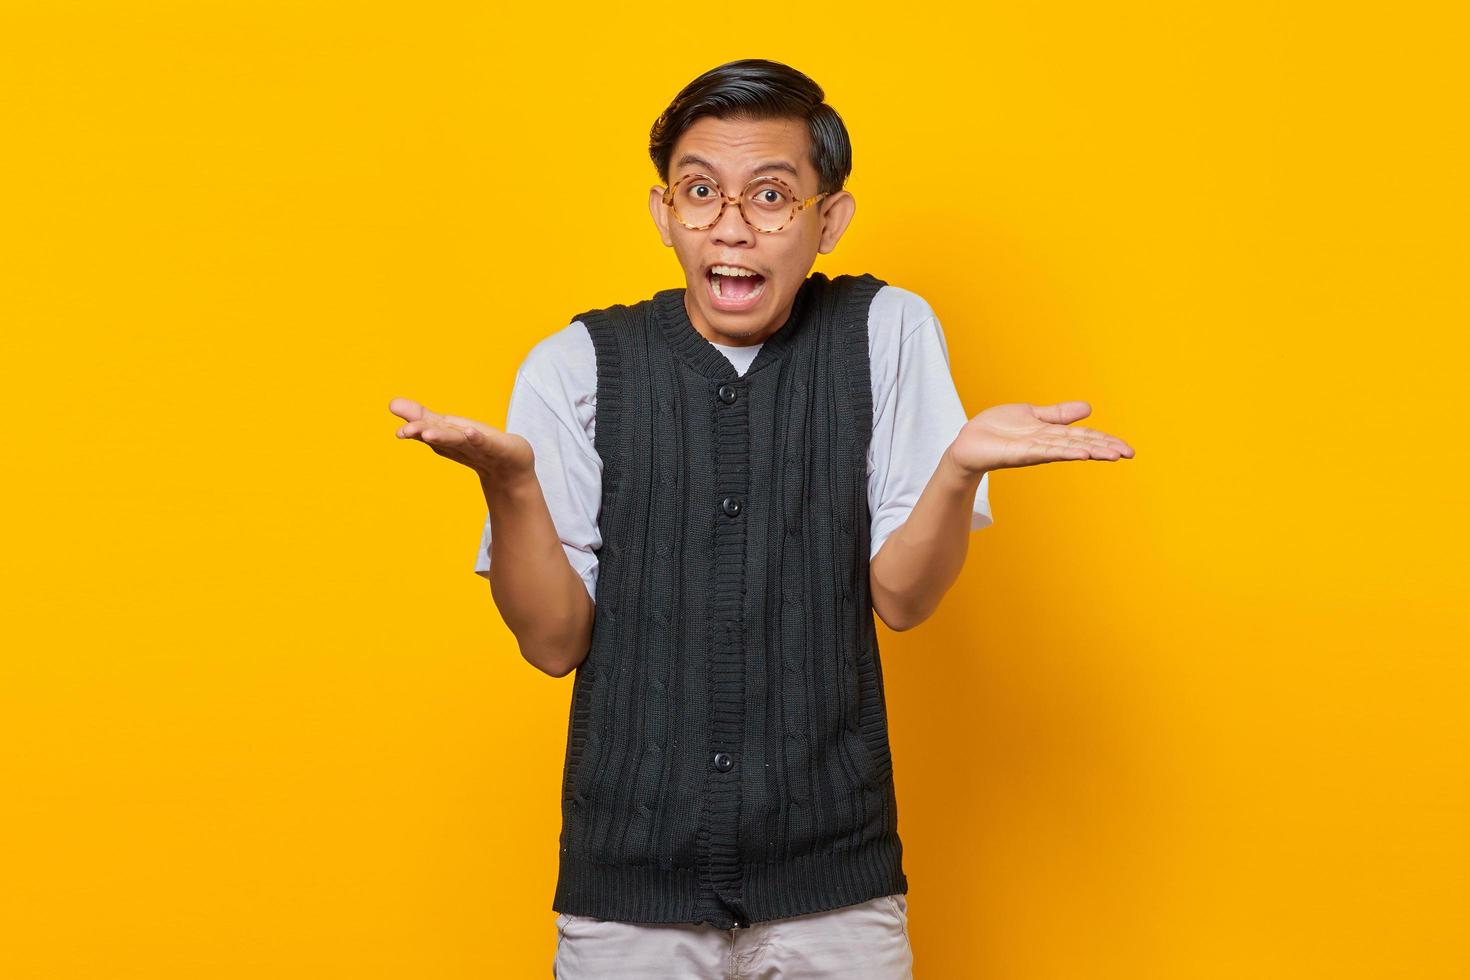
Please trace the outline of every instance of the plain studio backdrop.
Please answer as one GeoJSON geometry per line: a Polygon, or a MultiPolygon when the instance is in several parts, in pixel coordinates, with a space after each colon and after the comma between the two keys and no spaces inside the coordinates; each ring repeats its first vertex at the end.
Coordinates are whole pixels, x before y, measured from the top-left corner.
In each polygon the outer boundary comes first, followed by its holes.
{"type": "Polygon", "coordinates": [[[817,272],[869,272],[922,294],[938,313],[968,414],[1008,401],[1090,400],[1090,425],[1129,440],[1135,460],[1062,463],[992,474],[993,526],[974,535],[965,572],[934,618],[906,634],[880,629],[918,977],[998,980],[1463,977],[1470,847],[1464,405],[1467,342],[1463,26],[1425,4],[1238,3],[560,5],[5,0],[0,6],[0,363],[6,406],[0,680],[0,972],[7,980],[536,977],[549,972],[569,678],[552,679],[524,663],[472,564],[485,507],[473,474],[394,434],[393,395],[501,425],[516,366],[532,345],[582,311],[684,284],[647,215],[647,128],[684,82],[725,60],[761,56],[793,64],[820,82],[853,133],[855,224],[817,272]]]}

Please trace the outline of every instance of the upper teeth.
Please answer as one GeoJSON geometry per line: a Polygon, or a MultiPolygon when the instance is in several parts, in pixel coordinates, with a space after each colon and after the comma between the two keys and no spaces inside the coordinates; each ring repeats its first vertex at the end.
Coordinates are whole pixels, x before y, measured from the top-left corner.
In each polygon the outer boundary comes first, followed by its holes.
{"type": "Polygon", "coordinates": [[[719,275],[730,276],[738,276],[747,277],[760,275],[757,273],[737,266],[717,265],[712,267],[712,272],[719,275]]]}

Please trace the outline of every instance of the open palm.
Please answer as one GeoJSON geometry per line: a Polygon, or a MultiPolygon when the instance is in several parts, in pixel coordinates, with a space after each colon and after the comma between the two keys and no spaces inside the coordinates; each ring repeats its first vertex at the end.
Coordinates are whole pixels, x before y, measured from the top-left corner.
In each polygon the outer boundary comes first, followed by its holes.
{"type": "Polygon", "coordinates": [[[1134,457],[1134,449],[1121,439],[1093,429],[1069,425],[1091,414],[1091,406],[1085,401],[1067,401],[1050,405],[1035,405],[1028,403],[1009,403],[990,408],[969,419],[948,450],[954,461],[969,472],[980,473],[998,469],[1021,467],[1056,461],[1094,459],[1114,461],[1134,457]]]}
{"type": "Polygon", "coordinates": [[[438,454],[461,463],[487,476],[532,470],[534,462],[534,452],[528,440],[523,437],[465,417],[435,413],[416,401],[397,396],[389,402],[389,411],[406,421],[397,431],[398,438],[416,439],[428,445],[438,454]]]}

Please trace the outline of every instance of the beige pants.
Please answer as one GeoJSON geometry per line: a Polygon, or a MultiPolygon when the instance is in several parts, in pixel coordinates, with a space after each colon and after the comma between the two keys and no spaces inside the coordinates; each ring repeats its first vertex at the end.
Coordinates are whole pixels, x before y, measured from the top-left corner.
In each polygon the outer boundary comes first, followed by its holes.
{"type": "Polygon", "coordinates": [[[621,922],[563,913],[557,917],[558,941],[553,968],[555,980],[816,980],[827,977],[845,980],[912,980],[912,955],[908,936],[906,895],[895,894],[832,910],[755,923],[745,928],[723,930],[708,924],[645,924],[621,922]]]}

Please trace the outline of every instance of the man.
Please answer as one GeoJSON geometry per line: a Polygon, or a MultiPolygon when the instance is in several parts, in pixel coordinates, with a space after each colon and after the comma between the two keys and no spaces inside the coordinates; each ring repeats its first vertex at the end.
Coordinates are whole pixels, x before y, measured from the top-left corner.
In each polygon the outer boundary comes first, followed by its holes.
{"type": "Polygon", "coordinates": [[[650,153],[662,182],[649,190],[649,209],[664,245],[674,249],[687,284],[636,303],[586,311],[532,349],[518,372],[505,430],[394,398],[400,438],[414,438],[477,472],[489,507],[476,564],[526,659],[554,677],[575,671],[564,774],[555,974],[560,977],[911,977],[906,894],[874,614],[903,631],[929,618],[963,567],[970,531],[989,525],[988,473],[1051,461],[1133,457],[1124,441],[1071,423],[1090,414],[1086,402],[999,405],[967,420],[954,386],[940,324],[920,296],[871,276],[810,274],[816,254],[832,252],[854,216],[849,135],[814,81],[783,64],[747,59],[720,66],[689,83],[652,127],[650,153]]]}

